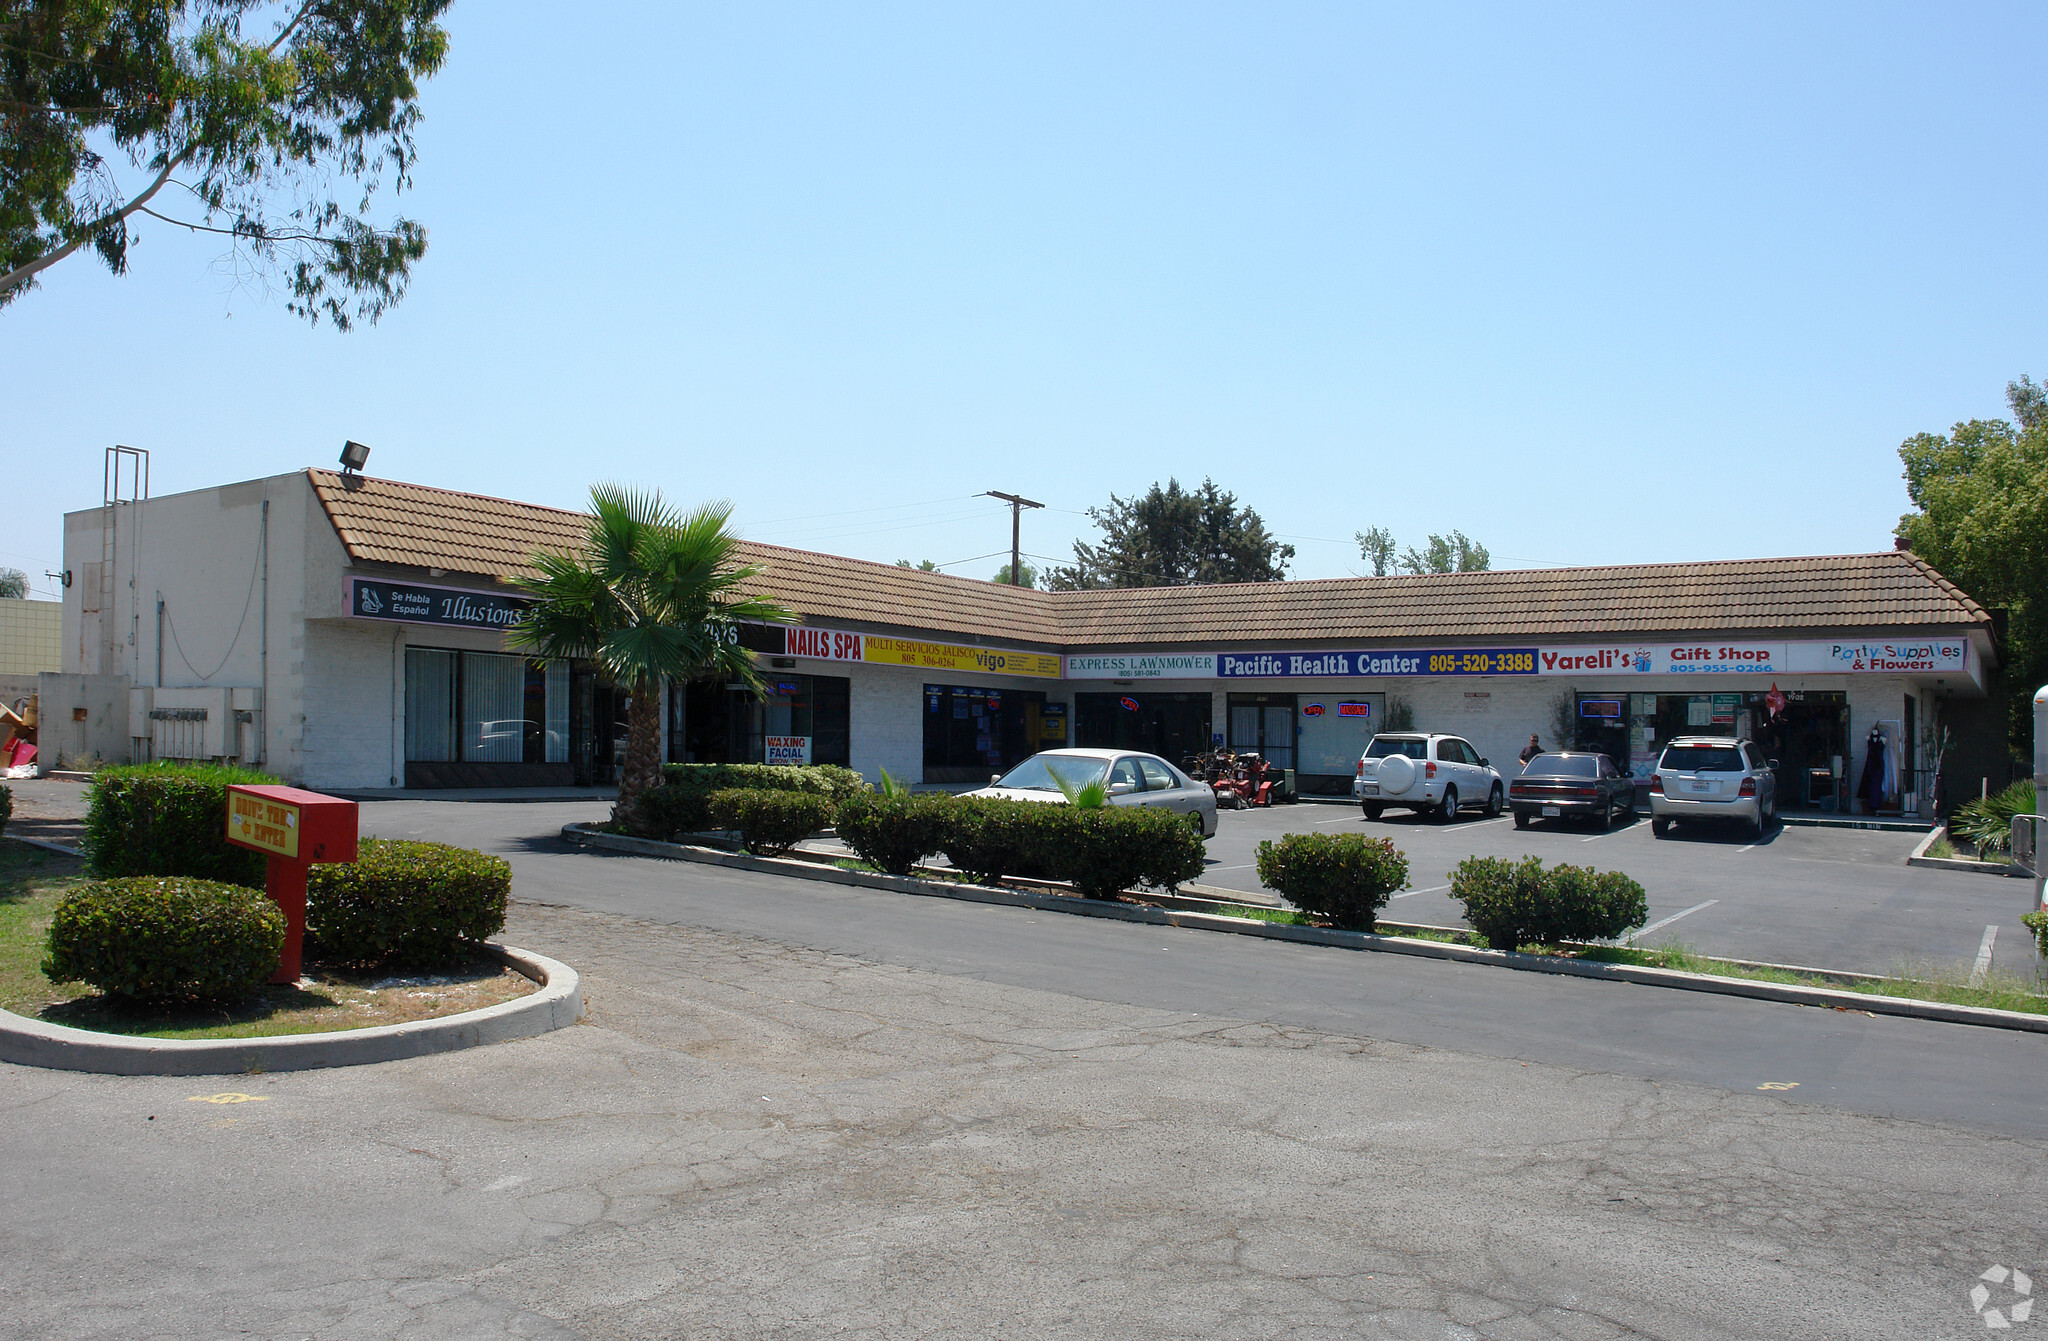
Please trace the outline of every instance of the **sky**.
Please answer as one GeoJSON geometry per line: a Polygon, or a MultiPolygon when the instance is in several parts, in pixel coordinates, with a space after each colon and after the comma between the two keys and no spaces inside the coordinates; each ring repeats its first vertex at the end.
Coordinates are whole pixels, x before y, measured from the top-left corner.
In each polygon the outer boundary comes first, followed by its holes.
{"type": "Polygon", "coordinates": [[[1292,577],[1364,573],[1353,532],[1383,525],[1405,545],[1457,528],[1489,548],[1497,568],[1676,561],[1884,550],[1906,502],[1896,448],[1908,435],[2002,412],[2006,381],[2047,374],[2048,275],[2040,263],[2048,10],[2036,5],[1471,6],[1088,4],[1004,6],[612,4],[566,23],[562,6],[456,0],[447,66],[425,86],[416,185],[398,204],[431,235],[408,296],[375,327],[312,328],[222,263],[215,241],[148,226],[123,278],[75,256],[0,313],[0,559],[52,595],[64,512],[98,505],[107,445],[147,448],[156,495],[334,463],[347,438],[372,446],[368,474],[568,508],[600,480],[658,489],[681,506],[725,498],[748,538],[989,578],[1007,561],[1010,510],[983,490],[1026,494],[1023,550],[1059,563],[1096,531],[1085,511],[1166,481],[1212,478],[1296,548],[1292,577]]]}

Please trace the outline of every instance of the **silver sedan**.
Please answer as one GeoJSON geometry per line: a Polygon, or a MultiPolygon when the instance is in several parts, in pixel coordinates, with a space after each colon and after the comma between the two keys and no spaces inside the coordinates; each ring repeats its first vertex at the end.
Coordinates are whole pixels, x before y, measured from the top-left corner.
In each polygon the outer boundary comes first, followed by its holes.
{"type": "Polygon", "coordinates": [[[1040,752],[1014,767],[1009,773],[992,778],[989,786],[968,795],[1065,804],[1067,797],[1060,784],[1076,790],[1098,782],[1105,784],[1108,804],[1119,806],[1156,806],[1186,815],[1206,839],[1217,832],[1217,810],[1214,792],[1158,756],[1119,750],[1079,748],[1040,752]]]}

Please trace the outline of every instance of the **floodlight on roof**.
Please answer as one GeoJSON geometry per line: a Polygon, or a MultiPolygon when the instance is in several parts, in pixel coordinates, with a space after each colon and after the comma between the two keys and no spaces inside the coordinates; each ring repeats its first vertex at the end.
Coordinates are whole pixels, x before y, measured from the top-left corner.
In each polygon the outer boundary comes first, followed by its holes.
{"type": "Polygon", "coordinates": [[[351,440],[346,441],[339,460],[345,472],[360,472],[366,464],[371,448],[351,440]]]}

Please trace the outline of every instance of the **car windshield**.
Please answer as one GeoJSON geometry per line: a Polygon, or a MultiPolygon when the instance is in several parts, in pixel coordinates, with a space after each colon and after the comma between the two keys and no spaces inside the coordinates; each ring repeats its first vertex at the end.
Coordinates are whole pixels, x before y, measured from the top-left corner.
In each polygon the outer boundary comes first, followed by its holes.
{"type": "Polygon", "coordinates": [[[1101,780],[1105,771],[1106,761],[1096,758],[1050,754],[1040,754],[1026,760],[1000,779],[995,785],[1006,788],[1029,790],[1060,791],[1059,781],[1064,781],[1069,787],[1080,788],[1101,780]]]}
{"type": "Polygon", "coordinates": [[[1573,757],[1550,755],[1539,755],[1532,759],[1525,770],[1525,777],[1551,776],[1575,778],[1590,778],[1598,776],[1598,762],[1596,758],[1583,756],[1573,757]]]}
{"type": "Polygon", "coordinates": [[[1425,739],[1382,737],[1376,737],[1369,745],[1366,754],[1368,758],[1385,758],[1397,755],[1419,760],[1427,759],[1427,743],[1425,739]]]}
{"type": "Polygon", "coordinates": [[[1740,751],[1733,746],[1675,745],[1666,749],[1660,764],[1662,769],[1681,772],[1742,772],[1746,765],[1740,751]]]}

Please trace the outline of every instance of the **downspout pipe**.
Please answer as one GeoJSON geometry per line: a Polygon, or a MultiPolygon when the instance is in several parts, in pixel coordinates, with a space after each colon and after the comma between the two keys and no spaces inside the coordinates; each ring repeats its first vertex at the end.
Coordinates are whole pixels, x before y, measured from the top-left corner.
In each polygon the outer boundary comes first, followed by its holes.
{"type": "Polygon", "coordinates": [[[270,499],[262,500],[260,552],[262,588],[260,618],[261,633],[259,707],[259,752],[258,765],[267,764],[270,727],[268,716],[269,659],[268,652],[269,619],[268,614],[268,547],[270,499]]]}

